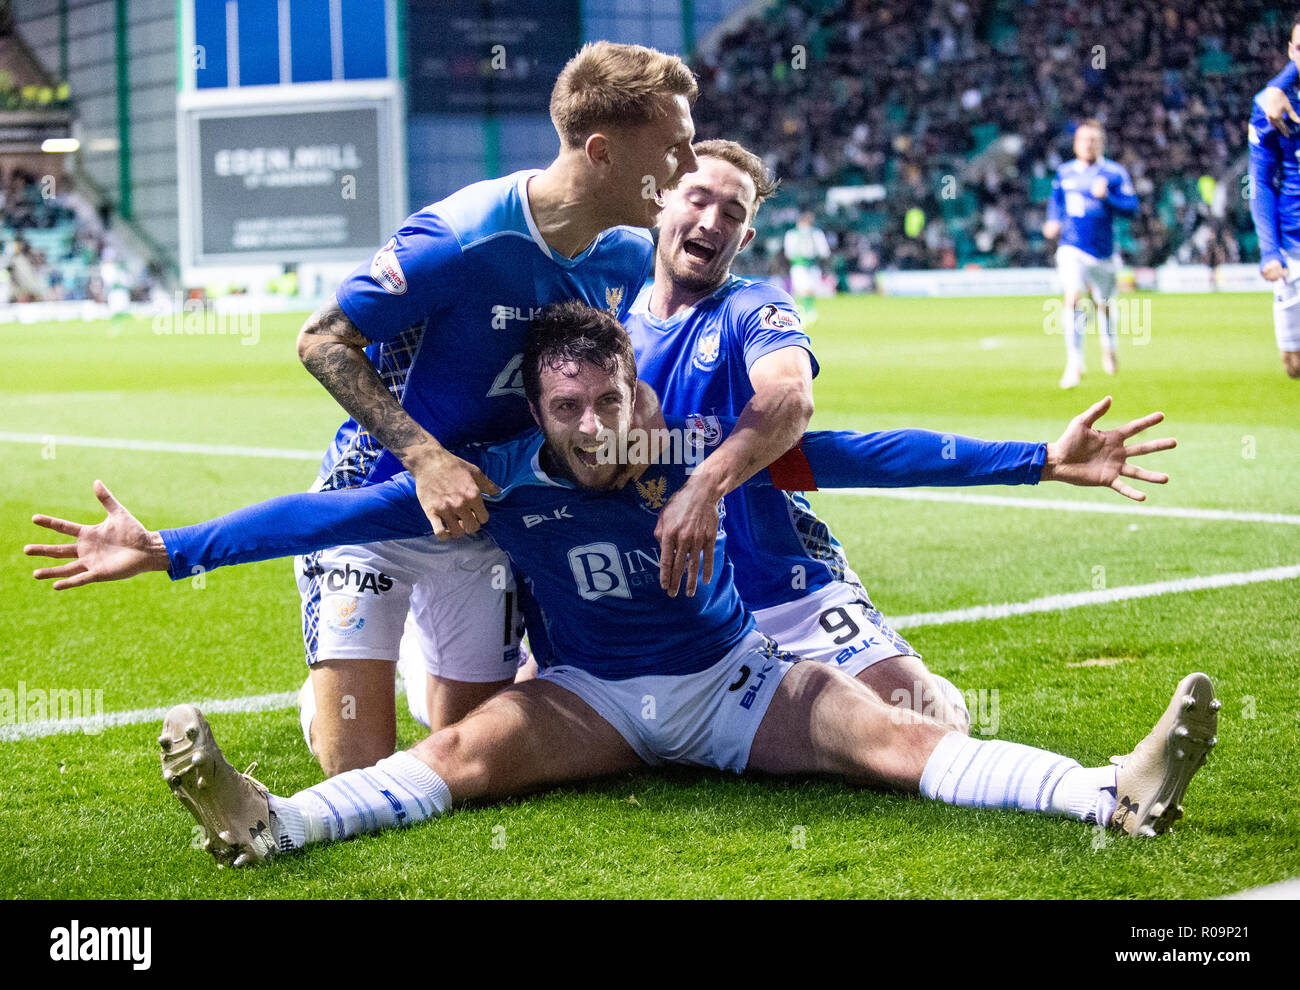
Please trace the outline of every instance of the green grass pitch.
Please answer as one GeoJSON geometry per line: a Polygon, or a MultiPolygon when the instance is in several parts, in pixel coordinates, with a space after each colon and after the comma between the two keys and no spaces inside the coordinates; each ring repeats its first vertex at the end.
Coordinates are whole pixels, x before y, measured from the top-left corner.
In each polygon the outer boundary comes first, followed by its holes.
{"type": "MultiPolygon", "coordinates": [[[[0,742],[0,895],[7,897],[654,897],[1201,898],[1300,875],[1300,686],[1296,580],[1280,580],[905,631],[933,668],[964,688],[997,695],[997,737],[1050,747],[1093,765],[1129,748],[1150,728],[1183,673],[1208,671],[1223,701],[1219,747],[1187,793],[1187,819],[1161,840],[1132,842],[1065,820],[953,808],[822,780],[777,781],[684,770],[642,772],[470,809],[413,829],[335,845],[249,872],[220,872],[191,843],[193,822],[161,783],[154,722],[0,742]]],[[[202,589],[158,576],[58,593],[32,579],[20,544],[45,539],[27,520],[35,510],[86,521],[100,517],[89,486],[99,476],[151,529],[193,521],[311,483],[313,463],[16,441],[15,433],[322,450],[341,416],[293,354],[299,316],[265,316],[255,347],[231,336],[156,336],[149,321],[0,327],[6,357],[0,375],[0,444],[11,479],[0,498],[3,534],[0,690],[100,690],[106,712],[291,691],[303,680],[292,569],[285,560],[214,572],[202,589]]],[[[821,364],[815,426],[867,429],[915,426],[1001,439],[1051,439],[1092,400],[1112,392],[1116,403],[1104,426],[1162,408],[1180,448],[1148,460],[1174,477],[1169,487],[1147,486],[1150,506],[1293,514],[1300,505],[1300,383],[1285,379],[1271,339],[1270,299],[1264,295],[1149,296],[1150,342],[1122,338],[1120,377],[1101,376],[1095,338],[1087,341],[1091,372],[1073,393],[1058,390],[1062,339],[1044,332],[1042,299],[918,300],[843,297],[825,301],[812,332],[821,364]]],[[[1300,527],[1278,523],[1071,512],[822,494],[815,497],[886,617],[1300,564],[1300,527]]],[[[217,736],[238,768],[258,759],[258,776],[278,792],[292,792],[319,779],[291,709],[212,717],[217,736]]],[[[987,490],[990,494],[1126,504],[1115,493],[1056,487],[987,490]]],[[[414,742],[418,728],[402,713],[401,741],[414,742]]]]}

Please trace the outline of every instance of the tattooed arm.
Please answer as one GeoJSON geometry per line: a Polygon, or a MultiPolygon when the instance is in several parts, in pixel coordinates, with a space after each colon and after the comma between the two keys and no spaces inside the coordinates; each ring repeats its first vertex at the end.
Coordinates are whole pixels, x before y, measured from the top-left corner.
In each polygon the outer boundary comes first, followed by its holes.
{"type": "Polygon", "coordinates": [[[330,300],[309,318],[298,335],[297,348],[301,362],[352,417],[383,446],[394,454],[414,476],[420,501],[435,533],[444,540],[477,531],[488,518],[481,493],[496,494],[499,489],[475,466],[449,453],[432,435],[412,419],[382,381],[364,348],[370,343],[334,299],[330,300]]]}

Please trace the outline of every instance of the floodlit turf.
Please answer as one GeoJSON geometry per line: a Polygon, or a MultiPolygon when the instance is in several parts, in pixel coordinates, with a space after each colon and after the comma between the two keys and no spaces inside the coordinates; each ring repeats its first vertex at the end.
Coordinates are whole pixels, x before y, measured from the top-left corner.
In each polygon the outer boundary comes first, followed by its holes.
{"type": "MultiPolygon", "coordinates": [[[[252,872],[220,872],[191,844],[194,824],[161,783],[153,723],[0,743],[0,896],[53,897],[1181,897],[1209,897],[1300,874],[1300,727],[1296,580],[1154,597],[1000,620],[923,626],[905,631],[933,668],[980,696],[977,731],[1055,749],[1093,765],[1129,748],[1151,727],[1183,673],[1205,669],[1223,698],[1219,747],[1188,793],[1186,820],[1159,841],[1131,842],[1076,823],[1005,812],[975,812],[820,781],[750,780],[687,770],[638,773],[467,810],[426,826],[313,851],[252,872]]],[[[1111,392],[1116,407],[1103,426],[1163,408],[1180,448],[1149,460],[1174,478],[1167,488],[1148,486],[1151,506],[1300,513],[1300,383],[1285,379],[1271,341],[1270,299],[1265,295],[1150,296],[1149,343],[1122,340],[1120,377],[1101,376],[1095,338],[1088,341],[1091,372],[1075,392],[1060,392],[1061,338],[1044,333],[1042,299],[924,301],[849,297],[825,301],[812,332],[821,364],[814,426],[871,429],[910,425],[1004,439],[1051,439],[1092,400],[1111,392]]],[[[106,712],[295,690],[303,678],[292,571],[285,560],[211,573],[201,589],[157,576],[61,593],[32,581],[19,545],[44,538],[26,521],[33,511],[98,520],[89,483],[98,476],[152,528],[182,524],[309,484],[316,467],[309,461],[131,451],[0,441],[12,478],[0,497],[4,605],[0,689],[101,691],[106,712]]],[[[882,611],[891,617],[1300,563],[1300,525],[1077,513],[822,494],[815,497],[882,611]]],[[[157,336],[148,321],[1,327],[0,431],[322,450],[340,415],[297,363],[292,342],[301,316],[263,317],[256,346],[231,336],[157,336]]],[[[238,768],[258,759],[258,776],[278,792],[297,790],[319,779],[291,710],[212,716],[215,733],[238,768]]],[[[1056,486],[985,493],[1123,504],[1116,494],[1056,486]]],[[[417,727],[403,714],[401,739],[414,742],[417,727]]]]}

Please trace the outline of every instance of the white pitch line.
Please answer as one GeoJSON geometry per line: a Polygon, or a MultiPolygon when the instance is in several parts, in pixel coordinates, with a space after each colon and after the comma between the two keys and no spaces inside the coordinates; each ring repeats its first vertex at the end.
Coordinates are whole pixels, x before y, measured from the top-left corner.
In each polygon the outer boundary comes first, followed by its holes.
{"type": "Polygon", "coordinates": [[[287,448],[269,448],[238,445],[216,445],[180,442],[150,441],[51,434],[40,434],[0,431],[0,442],[61,445],[75,447],[131,450],[153,452],[297,460],[320,462],[324,451],[287,448]]]}
{"type": "Polygon", "coordinates": [[[1004,507],[1112,514],[1126,514],[1223,521],[1300,525],[1300,515],[1208,509],[1083,502],[1063,499],[1036,499],[936,491],[921,489],[844,488],[840,489],[821,489],[818,494],[880,497],[902,500],[973,504],[1004,507]]]}
{"type": "Polygon", "coordinates": [[[1000,619],[1018,615],[1062,611],[1089,605],[1103,604],[1168,594],[1213,589],[1300,578],[1300,564],[1244,572],[1227,573],[1099,590],[1047,596],[1023,602],[984,605],[954,610],[913,614],[885,620],[896,629],[1000,619]]]}
{"type": "MultiPolygon", "coordinates": [[[[0,726],[0,741],[14,741],[82,731],[92,735],[109,728],[161,721],[171,706],[108,713],[92,716],[18,723],[0,726]]],[[[216,699],[193,702],[206,713],[252,713],[292,707],[296,704],[297,691],[228,699],[216,699]]]]}
{"type": "MultiPolygon", "coordinates": [[[[914,489],[844,488],[821,490],[821,494],[889,498],[899,500],[973,504],[1002,507],[1112,514],[1128,514],[1202,520],[1300,525],[1300,515],[1290,514],[1084,502],[1062,499],[1035,499],[914,489]]],[[[64,445],[78,447],[205,455],[297,460],[319,462],[323,452],[291,448],[271,448],[236,445],[216,445],[181,442],[153,441],[0,431],[0,442],[64,445]]]]}
{"type": "MultiPolygon", "coordinates": [[[[1246,572],[1229,573],[1095,591],[1049,596],[1024,602],[977,606],[972,608],[908,615],[885,620],[896,629],[971,622],[1019,615],[1071,609],[1083,606],[1184,592],[1300,578],[1300,564],[1246,572]]],[[[169,708],[158,707],[83,718],[0,725],[0,741],[12,741],[74,732],[84,729],[91,735],[107,728],[161,720],[169,708]]],[[[296,703],[297,691],[240,698],[194,702],[208,713],[249,713],[293,707],[296,703]]]]}

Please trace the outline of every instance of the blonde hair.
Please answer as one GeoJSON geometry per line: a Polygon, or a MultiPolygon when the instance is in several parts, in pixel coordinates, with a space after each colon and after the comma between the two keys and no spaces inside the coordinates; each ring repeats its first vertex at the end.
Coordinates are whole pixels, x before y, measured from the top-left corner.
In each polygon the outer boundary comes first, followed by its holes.
{"type": "Polygon", "coordinates": [[[640,125],[650,122],[663,112],[662,98],[683,95],[693,104],[699,93],[694,75],[680,58],[647,47],[599,41],[586,44],[563,68],[553,88],[550,103],[550,116],[564,146],[568,148],[580,147],[589,135],[603,127],[640,125]]]}
{"type": "Polygon", "coordinates": [[[711,139],[693,144],[693,150],[697,158],[711,157],[726,161],[749,176],[753,182],[756,194],[751,221],[764,201],[775,193],[780,183],[766,167],[758,156],[737,142],[723,139],[711,139]]]}

